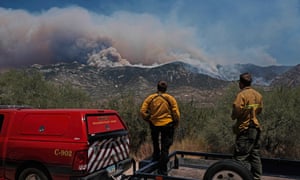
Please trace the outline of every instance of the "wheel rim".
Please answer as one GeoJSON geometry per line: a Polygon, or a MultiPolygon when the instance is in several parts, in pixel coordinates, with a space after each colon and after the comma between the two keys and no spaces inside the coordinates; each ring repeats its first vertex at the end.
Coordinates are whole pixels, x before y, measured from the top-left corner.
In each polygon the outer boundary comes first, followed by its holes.
{"type": "Polygon", "coordinates": [[[27,180],[41,180],[41,178],[36,174],[30,174],[24,179],[27,180]]]}
{"type": "Polygon", "coordinates": [[[225,180],[223,179],[228,180],[243,180],[243,178],[237,173],[233,171],[227,170],[222,170],[224,171],[220,171],[213,176],[212,180],[217,180],[221,179],[225,180]]]}

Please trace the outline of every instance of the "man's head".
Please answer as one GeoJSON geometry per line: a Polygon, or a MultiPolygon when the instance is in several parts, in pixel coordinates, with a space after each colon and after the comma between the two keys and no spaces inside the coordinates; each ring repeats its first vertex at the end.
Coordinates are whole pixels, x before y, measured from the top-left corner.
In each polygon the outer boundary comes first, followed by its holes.
{"type": "Polygon", "coordinates": [[[166,92],[167,88],[167,82],[165,81],[160,80],[157,85],[157,90],[161,92],[166,92]]]}
{"type": "Polygon", "coordinates": [[[240,75],[239,83],[246,87],[247,86],[251,86],[252,81],[252,77],[250,73],[247,72],[240,75]]]}

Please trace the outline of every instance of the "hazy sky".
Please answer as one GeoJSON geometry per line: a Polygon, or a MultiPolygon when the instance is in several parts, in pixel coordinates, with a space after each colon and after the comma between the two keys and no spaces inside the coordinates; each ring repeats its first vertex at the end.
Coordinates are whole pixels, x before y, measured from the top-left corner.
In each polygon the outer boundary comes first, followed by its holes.
{"type": "Polygon", "coordinates": [[[206,63],[213,65],[219,64],[250,63],[263,66],[272,65],[295,65],[300,63],[300,0],[43,0],[0,0],[0,67],[8,67],[29,65],[35,63],[44,64],[62,61],[87,61],[91,63],[98,63],[106,60],[114,63],[129,64],[150,65],[179,60],[201,64],[206,63]]]}

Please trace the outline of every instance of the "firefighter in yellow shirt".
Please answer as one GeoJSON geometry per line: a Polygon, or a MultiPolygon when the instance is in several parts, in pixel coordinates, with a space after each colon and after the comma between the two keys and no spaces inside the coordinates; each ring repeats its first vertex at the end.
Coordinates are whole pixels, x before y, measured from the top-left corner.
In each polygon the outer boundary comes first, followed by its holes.
{"type": "Polygon", "coordinates": [[[180,117],[180,113],[178,105],[176,99],[172,96],[170,94],[166,93],[167,89],[167,83],[164,81],[159,81],[157,85],[157,92],[146,97],[141,106],[140,111],[141,117],[150,124],[152,142],[153,144],[153,152],[152,159],[155,161],[159,161],[158,173],[163,175],[167,175],[167,164],[169,160],[168,155],[169,157],[169,149],[173,142],[174,130],[178,125],[180,117]]]}
{"type": "Polygon", "coordinates": [[[252,172],[254,179],[260,179],[262,172],[262,168],[260,156],[260,145],[259,140],[260,136],[261,126],[258,119],[257,120],[257,115],[261,113],[263,105],[262,95],[251,87],[252,79],[251,74],[247,73],[244,73],[240,75],[239,85],[240,91],[237,95],[233,103],[231,118],[236,121],[235,125],[233,126],[233,130],[236,135],[236,141],[235,145],[234,158],[239,161],[247,167],[252,172]]]}

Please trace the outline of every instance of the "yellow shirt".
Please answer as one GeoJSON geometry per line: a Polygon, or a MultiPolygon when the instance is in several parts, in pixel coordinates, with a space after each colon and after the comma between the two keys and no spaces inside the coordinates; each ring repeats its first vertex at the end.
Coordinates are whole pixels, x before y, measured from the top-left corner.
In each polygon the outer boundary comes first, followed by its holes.
{"type": "Polygon", "coordinates": [[[248,129],[251,118],[256,128],[261,128],[260,124],[257,118],[257,115],[261,113],[263,106],[263,104],[262,95],[251,87],[245,87],[238,93],[234,102],[233,101],[233,106],[231,118],[236,121],[234,132],[237,133],[242,131],[246,129],[248,129]]]}
{"type": "Polygon", "coordinates": [[[163,126],[171,122],[172,122],[172,113],[173,115],[174,120],[175,120],[179,121],[180,117],[180,114],[178,105],[174,97],[166,93],[155,93],[148,96],[141,105],[140,112],[141,115],[144,120],[149,120],[155,126],[163,126]]]}

